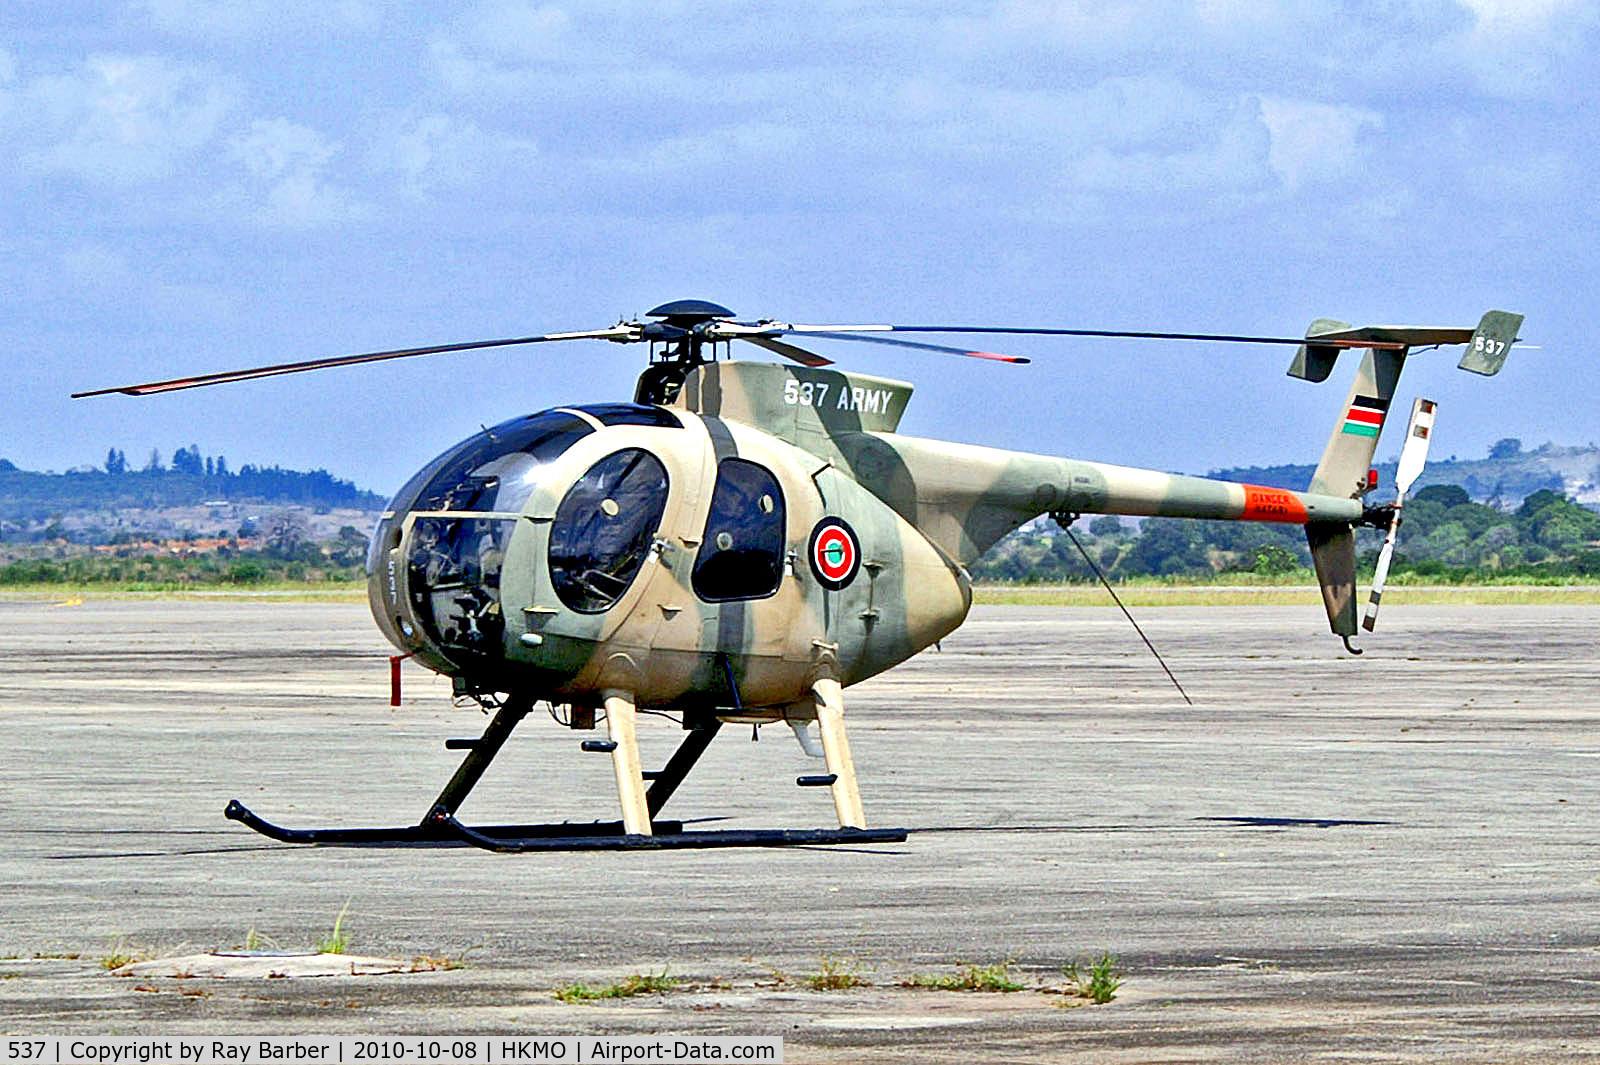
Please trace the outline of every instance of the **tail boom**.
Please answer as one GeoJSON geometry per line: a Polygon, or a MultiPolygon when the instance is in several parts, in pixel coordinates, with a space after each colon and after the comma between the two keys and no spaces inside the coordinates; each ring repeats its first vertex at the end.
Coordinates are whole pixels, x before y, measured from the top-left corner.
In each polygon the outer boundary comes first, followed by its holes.
{"type": "Polygon", "coordinates": [[[890,504],[954,560],[967,567],[1000,538],[1032,518],[1046,513],[1107,514],[1269,522],[1297,525],[1319,522],[1351,523],[1360,520],[1364,509],[1360,500],[1086,461],[1053,457],[883,433],[863,433],[837,437],[842,459],[863,484],[890,504]]]}
{"type": "Polygon", "coordinates": [[[1061,460],[1071,468],[1070,483],[1062,509],[1074,512],[1265,522],[1302,525],[1314,522],[1360,520],[1364,508],[1359,500],[1317,492],[1302,492],[1272,487],[1181,475],[1083,461],[1061,460]]]}

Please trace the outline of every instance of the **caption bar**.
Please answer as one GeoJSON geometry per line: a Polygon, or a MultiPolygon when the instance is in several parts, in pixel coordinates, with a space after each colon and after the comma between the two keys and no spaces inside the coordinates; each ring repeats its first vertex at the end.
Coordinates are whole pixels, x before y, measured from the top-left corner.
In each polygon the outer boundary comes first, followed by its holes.
{"type": "Polygon", "coordinates": [[[407,1036],[376,1038],[324,1037],[250,1037],[201,1038],[145,1037],[114,1039],[48,1038],[6,1038],[0,1061],[49,1065],[167,1065],[218,1065],[222,1063],[331,1063],[355,1065],[417,1065],[445,1061],[482,1065],[573,1065],[580,1063],[631,1065],[638,1063],[745,1062],[782,1064],[782,1037],[724,1037],[657,1036],[641,1037],[475,1037],[407,1036]]]}

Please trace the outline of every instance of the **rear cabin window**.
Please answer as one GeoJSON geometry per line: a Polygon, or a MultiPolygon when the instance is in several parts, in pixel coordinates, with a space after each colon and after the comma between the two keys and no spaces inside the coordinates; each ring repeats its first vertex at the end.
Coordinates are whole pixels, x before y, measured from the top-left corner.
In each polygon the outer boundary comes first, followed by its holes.
{"type": "Polygon", "coordinates": [[[766,468],[744,459],[725,459],[719,466],[705,533],[692,573],[692,586],[701,600],[712,602],[766,597],[776,592],[782,576],[786,523],[784,499],[776,478],[766,468]]]}
{"type": "Polygon", "coordinates": [[[616,452],[596,462],[564,496],[552,520],[549,551],[550,577],[557,595],[567,606],[579,612],[598,613],[612,606],[629,587],[648,555],[667,503],[668,479],[664,466],[649,452],[635,448],[616,452]]]}

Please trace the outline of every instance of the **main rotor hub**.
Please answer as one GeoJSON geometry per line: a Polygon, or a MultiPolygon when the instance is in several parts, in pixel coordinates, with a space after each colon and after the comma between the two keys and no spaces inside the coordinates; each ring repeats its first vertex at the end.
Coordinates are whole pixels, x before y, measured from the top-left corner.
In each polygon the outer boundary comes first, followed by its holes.
{"type": "Polygon", "coordinates": [[[648,312],[645,316],[663,319],[667,325],[689,330],[711,321],[734,318],[734,311],[709,301],[688,299],[668,302],[648,312]]]}
{"type": "Polygon", "coordinates": [[[701,350],[706,342],[715,343],[715,339],[706,337],[707,328],[711,323],[733,318],[734,314],[730,309],[708,301],[688,299],[668,302],[647,312],[646,317],[660,319],[641,327],[641,339],[668,345],[662,361],[652,363],[640,377],[635,394],[636,402],[651,404],[669,404],[676,396],[690,369],[708,361],[701,350]]]}

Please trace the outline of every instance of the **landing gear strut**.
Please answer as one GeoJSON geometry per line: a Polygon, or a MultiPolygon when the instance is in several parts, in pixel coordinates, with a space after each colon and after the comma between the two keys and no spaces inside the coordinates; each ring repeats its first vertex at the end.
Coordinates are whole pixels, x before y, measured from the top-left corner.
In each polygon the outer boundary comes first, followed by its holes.
{"type": "Polygon", "coordinates": [[[632,725],[632,703],[620,692],[607,697],[611,741],[594,746],[612,752],[625,817],[623,821],[466,826],[455,815],[515,728],[533,707],[534,699],[514,692],[477,740],[449,741],[447,747],[469,751],[420,823],[406,827],[290,829],[267,822],[234,798],[225,808],[224,816],[279,842],[344,847],[474,847],[504,853],[543,851],[701,848],[740,846],[781,846],[902,842],[907,834],[905,829],[715,830],[685,831],[683,822],[655,818],[714,738],[722,723],[712,718],[705,726],[691,729],[660,772],[641,773],[632,725]]]}

